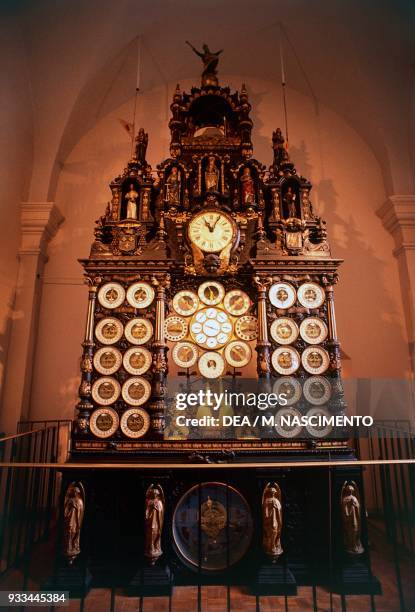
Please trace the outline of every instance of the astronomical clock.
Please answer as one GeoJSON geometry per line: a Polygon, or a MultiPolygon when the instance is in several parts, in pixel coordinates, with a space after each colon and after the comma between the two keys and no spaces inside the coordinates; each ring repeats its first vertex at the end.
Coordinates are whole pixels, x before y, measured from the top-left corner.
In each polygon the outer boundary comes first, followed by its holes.
{"type": "Polygon", "coordinates": [[[81,260],[89,290],[77,412],[72,431],[71,469],[64,472],[64,508],[80,507],[77,540],[70,521],[63,520],[63,553],[74,573],[83,559],[97,584],[112,580],[134,593],[167,593],[173,584],[213,583],[243,583],[258,593],[294,594],[298,584],[326,583],[330,571],[334,587],[345,592],[371,591],[373,582],[369,569],[362,481],[359,469],[351,466],[300,468],[296,461],[354,459],[348,431],[334,418],[345,414],[333,293],[340,261],[332,256],[324,221],[313,208],[310,182],[297,172],[280,129],[275,130],[270,139],[274,159],[268,168],[255,158],[251,137],[253,125],[247,87],[235,91],[219,85],[216,70],[219,55],[206,48],[200,55],[204,66],[201,85],[185,93],[177,84],[170,108],[170,156],[153,169],[147,161],[148,134],[141,128],[136,136],[134,154],[124,169],[110,184],[111,198],[103,215],[98,219],[89,258],[81,260]],[[178,393],[189,400],[184,410],[177,408],[178,393]],[[91,469],[76,469],[78,461],[91,463],[91,469]],[[352,521],[347,504],[354,507],[352,521]]]}

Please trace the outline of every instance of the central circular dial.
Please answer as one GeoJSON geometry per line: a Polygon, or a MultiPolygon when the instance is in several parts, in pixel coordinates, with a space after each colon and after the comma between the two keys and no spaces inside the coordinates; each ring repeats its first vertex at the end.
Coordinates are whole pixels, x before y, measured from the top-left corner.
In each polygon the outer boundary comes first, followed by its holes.
{"type": "Polygon", "coordinates": [[[218,252],[224,249],[232,240],[234,233],[234,229],[232,221],[225,214],[215,211],[206,211],[197,215],[190,221],[189,228],[189,237],[192,242],[204,252],[218,252]]]}
{"type": "Polygon", "coordinates": [[[203,348],[216,349],[225,345],[230,339],[232,334],[233,328],[232,322],[226,312],[217,308],[211,307],[199,311],[192,317],[190,325],[190,332],[194,342],[203,348]]]}

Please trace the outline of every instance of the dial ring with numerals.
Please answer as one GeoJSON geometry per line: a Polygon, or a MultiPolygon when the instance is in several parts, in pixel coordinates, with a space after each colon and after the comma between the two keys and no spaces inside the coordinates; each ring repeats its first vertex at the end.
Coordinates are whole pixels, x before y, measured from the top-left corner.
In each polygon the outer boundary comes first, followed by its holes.
{"type": "Polygon", "coordinates": [[[188,329],[188,325],[187,321],[183,317],[172,315],[166,318],[164,326],[164,330],[166,339],[170,341],[175,342],[182,340],[187,334],[188,329]]]}
{"type": "Polygon", "coordinates": [[[146,282],[137,282],[130,286],[127,291],[127,301],[134,307],[140,309],[148,307],[152,302],[154,300],[155,294],[154,288],[146,282]]]}
{"type": "Polygon", "coordinates": [[[96,437],[103,438],[107,438],[113,435],[117,430],[119,423],[119,418],[117,413],[114,409],[107,407],[109,408],[97,408],[91,415],[89,425],[91,431],[96,437]]]}
{"type": "Polygon", "coordinates": [[[200,310],[193,316],[190,323],[190,333],[193,340],[197,345],[210,350],[215,350],[225,345],[231,338],[233,327],[232,323],[227,313],[220,309],[213,307],[200,310]]]}
{"type": "Polygon", "coordinates": [[[198,295],[200,299],[203,303],[207,305],[212,306],[219,304],[222,300],[225,294],[225,289],[222,284],[216,281],[206,281],[199,286],[198,291],[198,295]]]}
{"type": "Polygon", "coordinates": [[[230,290],[225,296],[224,301],[224,307],[231,315],[236,316],[240,316],[245,314],[248,310],[251,304],[249,296],[245,292],[238,289],[230,290]]]}
{"type": "Polygon", "coordinates": [[[190,221],[188,229],[188,234],[190,241],[203,251],[213,253],[221,251],[230,244],[235,234],[235,227],[233,221],[226,215],[221,212],[212,210],[208,211],[204,211],[198,214],[190,221]]]}
{"type": "Polygon", "coordinates": [[[175,294],[173,298],[172,304],[175,311],[178,314],[185,317],[190,316],[197,310],[199,303],[199,299],[197,295],[192,291],[188,290],[182,290],[175,294]]]}
{"type": "Polygon", "coordinates": [[[243,340],[248,341],[256,340],[258,333],[257,325],[258,326],[257,318],[251,315],[244,315],[237,320],[235,324],[235,332],[238,337],[243,340]]]}
{"type": "Polygon", "coordinates": [[[225,348],[224,352],[225,358],[229,365],[236,368],[246,366],[250,361],[252,356],[252,352],[250,347],[245,341],[236,340],[229,343],[225,348]]]}

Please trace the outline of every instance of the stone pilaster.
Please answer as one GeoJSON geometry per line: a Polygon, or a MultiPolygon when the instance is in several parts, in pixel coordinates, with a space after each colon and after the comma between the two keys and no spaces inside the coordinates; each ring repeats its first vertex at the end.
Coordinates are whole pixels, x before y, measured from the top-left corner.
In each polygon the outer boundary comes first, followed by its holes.
{"type": "Polygon", "coordinates": [[[393,253],[397,260],[398,264],[401,288],[402,299],[408,337],[408,342],[412,373],[415,374],[415,311],[414,307],[415,301],[415,195],[393,195],[378,209],[377,214],[381,219],[384,226],[394,238],[395,246],[393,253]]]}
{"type": "Polygon", "coordinates": [[[53,202],[23,202],[21,206],[21,244],[18,254],[19,264],[15,300],[12,318],[10,345],[6,370],[1,418],[3,432],[14,433],[19,420],[30,418],[30,396],[32,383],[33,365],[43,281],[43,272],[47,259],[48,244],[55,235],[64,218],[53,202]]]}

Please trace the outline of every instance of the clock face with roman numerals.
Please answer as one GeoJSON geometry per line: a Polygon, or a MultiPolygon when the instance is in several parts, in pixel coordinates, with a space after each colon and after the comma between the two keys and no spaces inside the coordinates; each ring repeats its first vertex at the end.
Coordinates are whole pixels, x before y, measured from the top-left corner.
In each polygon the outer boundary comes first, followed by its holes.
{"type": "Polygon", "coordinates": [[[190,221],[188,233],[190,240],[200,249],[205,252],[213,253],[222,251],[225,247],[229,245],[233,238],[235,233],[235,228],[234,224],[230,218],[224,214],[216,211],[205,211],[197,215],[190,221]]]}

